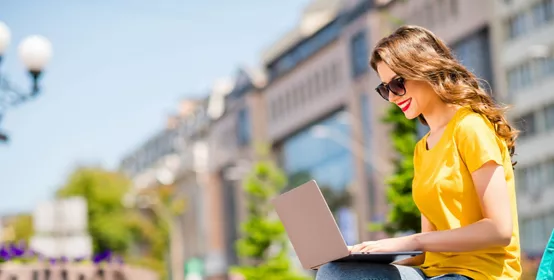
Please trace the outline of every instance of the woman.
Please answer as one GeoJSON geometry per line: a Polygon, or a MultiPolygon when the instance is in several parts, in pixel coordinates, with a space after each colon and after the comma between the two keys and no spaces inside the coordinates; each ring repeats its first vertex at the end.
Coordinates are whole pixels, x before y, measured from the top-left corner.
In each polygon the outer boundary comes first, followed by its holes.
{"type": "Polygon", "coordinates": [[[429,30],[415,26],[403,26],[379,42],[372,53],[371,66],[378,74],[382,82],[376,89],[384,99],[398,105],[408,119],[418,118],[431,129],[416,145],[414,159],[413,199],[421,213],[421,233],[407,236],[366,242],[351,247],[351,252],[382,252],[420,250],[426,252],[419,257],[406,260],[400,265],[337,263],[326,264],[319,269],[316,279],[519,279],[521,273],[519,235],[515,193],[513,165],[512,160],[517,132],[506,120],[503,109],[496,104],[480,86],[477,78],[456,60],[447,46],[429,30]]]}

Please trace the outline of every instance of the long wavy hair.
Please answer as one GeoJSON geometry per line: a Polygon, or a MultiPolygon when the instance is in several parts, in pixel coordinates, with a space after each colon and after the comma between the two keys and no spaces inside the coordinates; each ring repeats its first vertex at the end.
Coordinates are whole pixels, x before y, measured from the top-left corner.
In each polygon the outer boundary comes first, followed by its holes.
{"type": "MultiPolygon", "coordinates": [[[[429,83],[443,102],[471,108],[474,112],[484,115],[493,125],[497,135],[505,141],[511,156],[515,154],[515,140],[519,133],[508,121],[505,116],[505,111],[509,108],[498,105],[481,86],[477,77],[463,66],[454,56],[445,43],[430,31],[422,27],[406,25],[399,28],[390,35],[380,40],[372,52],[370,63],[373,69],[377,72],[377,64],[384,61],[395,73],[408,80],[423,81],[429,83]]],[[[424,117],[420,114],[419,119],[424,125],[428,125],[424,117]]]]}

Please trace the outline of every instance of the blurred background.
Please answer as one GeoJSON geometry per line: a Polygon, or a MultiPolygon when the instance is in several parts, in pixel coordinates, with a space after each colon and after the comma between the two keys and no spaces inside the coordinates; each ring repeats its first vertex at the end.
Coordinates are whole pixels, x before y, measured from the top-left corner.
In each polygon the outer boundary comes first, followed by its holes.
{"type": "Polygon", "coordinates": [[[498,101],[512,106],[508,117],[522,132],[517,142],[516,171],[520,233],[526,279],[532,279],[554,225],[554,0],[400,0],[160,1],[129,0],[111,1],[0,1],[0,262],[27,267],[46,267],[83,270],[90,265],[122,271],[126,279],[311,279],[314,273],[302,270],[278,220],[268,206],[267,198],[316,178],[348,244],[419,230],[419,219],[412,202],[392,203],[411,197],[412,155],[414,143],[428,131],[416,121],[407,121],[374,92],[379,79],[367,64],[374,43],[404,23],[427,27],[447,42],[459,60],[484,81],[482,85],[498,101]]]}

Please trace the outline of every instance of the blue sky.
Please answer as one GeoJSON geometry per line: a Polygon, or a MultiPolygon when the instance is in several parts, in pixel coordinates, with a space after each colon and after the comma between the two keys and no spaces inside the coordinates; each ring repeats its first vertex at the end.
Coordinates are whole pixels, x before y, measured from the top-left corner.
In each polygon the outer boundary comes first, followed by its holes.
{"type": "Polygon", "coordinates": [[[187,1],[167,0],[154,1],[136,0],[61,1],[57,0],[0,0],[0,19],[10,27],[13,41],[0,66],[1,71],[23,88],[30,83],[17,54],[17,46],[27,35],[42,34],[53,42],[54,56],[42,80],[43,93],[39,98],[8,111],[0,124],[0,128],[10,134],[10,144],[0,144],[0,214],[32,210],[36,203],[50,198],[76,164],[84,163],[101,164],[109,168],[116,167],[121,158],[163,127],[166,115],[174,111],[179,100],[185,97],[205,93],[216,78],[232,75],[241,64],[256,65],[261,51],[294,26],[308,0],[278,0],[271,1],[237,0],[232,1],[220,0],[187,1]]]}

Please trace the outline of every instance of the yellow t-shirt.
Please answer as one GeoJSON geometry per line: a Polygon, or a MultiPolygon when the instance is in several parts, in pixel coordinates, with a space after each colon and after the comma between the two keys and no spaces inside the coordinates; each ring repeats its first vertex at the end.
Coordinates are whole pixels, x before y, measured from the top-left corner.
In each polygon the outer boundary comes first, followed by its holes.
{"type": "Polygon", "coordinates": [[[451,273],[455,273],[476,279],[519,279],[521,274],[519,233],[513,169],[508,149],[504,141],[496,135],[492,124],[484,117],[467,108],[460,108],[447,125],[439,141],[431,149],[427,149],[426,144],[427,135],[418,142],[415,149],[414,160],[413,197],[418,208],[437,230],[448,230],[466,226],[481,220],[483,216],[470,172],[478,169],[485,163],[491,160],[503,165],[511,203],[513,222],[512,239],[509,246],[503,247],[498,246],[471,252],[445,252],[441,253],[427,252],[421,268],[428,277],[451,273]]]}

